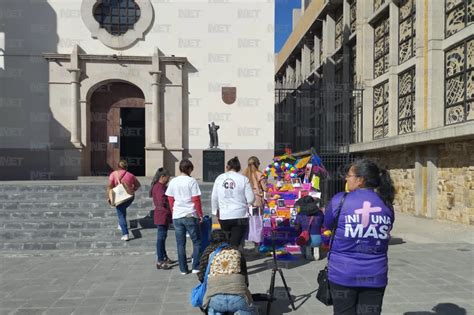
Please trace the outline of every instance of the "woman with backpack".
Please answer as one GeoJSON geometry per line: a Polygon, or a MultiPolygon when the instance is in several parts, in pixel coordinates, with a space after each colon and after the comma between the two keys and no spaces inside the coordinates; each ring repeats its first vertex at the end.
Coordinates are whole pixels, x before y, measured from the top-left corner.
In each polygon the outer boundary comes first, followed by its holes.
{"type": "Polygon", "coordinates": [[[200,260],[198,278],[200,282],[207,281],[207,289],[204,298],[202,309],[207,309],[207,314],[212,315],[219,315],[227,312],[232,313],[237,313],[241,315],[251,315],[255,314],[255,308],[251,305],[252,301],[252,296],[248,288],[248,279],[246,263],[245,259],[237,247],[230,245],[226,242],[227,238],[225,232],[221,230],[213,230],[211,236],[211,242],[202,255],[200,260]],[[210,271],[206,278],[206,270],[210,262],[210,271]],[[208,260],[215,253],[211,261],[208,260]]]}

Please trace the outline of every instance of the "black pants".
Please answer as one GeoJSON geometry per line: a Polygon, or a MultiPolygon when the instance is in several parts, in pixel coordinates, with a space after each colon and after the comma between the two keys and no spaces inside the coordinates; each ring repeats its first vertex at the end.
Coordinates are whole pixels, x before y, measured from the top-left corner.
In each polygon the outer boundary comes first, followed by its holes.
{"type": "Polygon", "coordinates": [[[241,219],[218,220],[220,224],[222,230],[226,232],[231,235],[228,236],[230,244],[237,247],[241,244],[247,232],[248,226],[248,218],[243,218],[241,219]]]}
{"type": "Polygon", "coordinates": [[[330,285],[330,289],[333,300],[334,311],[334,315],[377,315],[381,314],[383,298],[385,289],[385,287],[379,288],[351,287],[342,286],[331,282],[330,285]]]}

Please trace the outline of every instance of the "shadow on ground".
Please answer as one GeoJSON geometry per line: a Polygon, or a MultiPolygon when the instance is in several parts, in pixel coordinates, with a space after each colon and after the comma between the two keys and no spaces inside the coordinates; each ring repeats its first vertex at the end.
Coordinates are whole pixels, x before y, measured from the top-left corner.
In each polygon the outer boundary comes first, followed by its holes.
{"type": "Polygon", "coordinates": [[[467,314],[466,309],[462,308],[455,304],[451,303],[440,303],[433,307],[432,311],[421,311],[405,312],[404,315],[465,315],[467,314]]]}
{"type": "Polygon", "coordinates": [[[402,238],[392,237],[391,237],[389,241],[389,245],[398,245],[406,243],[402,238]]]}

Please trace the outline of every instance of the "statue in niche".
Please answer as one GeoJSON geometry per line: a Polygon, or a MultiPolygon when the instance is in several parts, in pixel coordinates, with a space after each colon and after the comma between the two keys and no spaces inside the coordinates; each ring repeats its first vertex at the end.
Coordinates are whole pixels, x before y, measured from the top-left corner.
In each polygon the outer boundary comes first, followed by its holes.
{"type": "Polygon", "coordinates": [[[209,147],[212,148],[218,148],[218,137],[217,130],[221,127],[212,122],[209,124],[208,124],[210,140],[210,144],[209,147]]]}

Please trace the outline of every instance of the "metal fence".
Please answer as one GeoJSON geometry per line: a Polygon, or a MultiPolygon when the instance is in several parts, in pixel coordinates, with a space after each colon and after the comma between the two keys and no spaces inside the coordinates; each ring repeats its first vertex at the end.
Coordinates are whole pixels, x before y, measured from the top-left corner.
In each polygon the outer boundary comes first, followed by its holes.
{"type": "Polygon", "coordinates": [[[363,119],[362,112],[363,89],[348,89],[346,85],[337,85],[329,89],[322,90],[312,86],[297,89],[281,88],[275,89],[275,154],[283,154],[288,147],[293,152],[299,152],[313,148],[321,158],[330,176],[323,181],[321,187],[324,203],[336,193],[344,190],[344,180],[342,176],[344,172],[344,166],[349,164],[355,157],[349,150],[349,144],[362,142],[363,119]]]}

